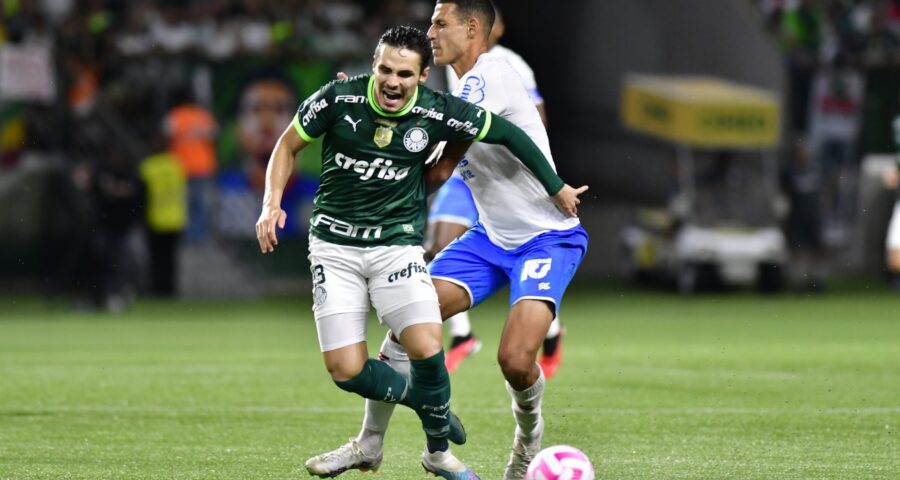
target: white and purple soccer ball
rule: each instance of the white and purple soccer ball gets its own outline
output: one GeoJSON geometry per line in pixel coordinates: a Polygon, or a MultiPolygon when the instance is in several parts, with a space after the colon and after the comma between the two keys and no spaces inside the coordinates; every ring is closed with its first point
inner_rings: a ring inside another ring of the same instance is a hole
{"type": "Polygon", "coordinates": [[[528,467],[525,480],[595,480],[595,475],[593,467],[587,456],[577,448],[566,445],[560,445],[547,448],[539,452],[528,467]]]}

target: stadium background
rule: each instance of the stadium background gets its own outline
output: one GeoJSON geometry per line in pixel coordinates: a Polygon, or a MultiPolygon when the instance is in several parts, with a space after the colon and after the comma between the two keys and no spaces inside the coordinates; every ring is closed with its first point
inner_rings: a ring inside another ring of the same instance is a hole
{"type": "MultiPolygon", "coordinates": [[[[592,246],[569,295],[564,366],[547,402],[561,413],[551,423],[547,442],[581,446],[610,478],[896,478],[900,469],[895,427],[900,419],[898,299],[884,278],[883,241],[892,198],[866,164],[896,153],[891,123],[900,110],[900,7],[893,1],[612,0],[499,1],[509,29],[502,42],[530,62],[547,104],[551,145],[563,179],[592,186],[580,210],[592,246]],[[649,210],[665,212],[678,188],[674,147],[623,127],[620,110],[628,73],[707,75],[766,89],[778,96],[782,114],[778,165],[789,166],[793,138],[813,138],[817,103],[810,93],[814,77],[837,64],[866,80],[848,121],[853,134],[831,195],[845,199],[841,210],[823,207],[827,290],[793,279],[788,292],[770,297],[742,290],[687,297],[624,281],[620,233],[649,210]]],[[[251,232],[259,207],[252,174],[259,166],[239,140],[241,95],[254,80],[272,79],[285,85],[295,104],[339,71],[365,72],[378,34],[387,26],[406,22],[426,28],[432,5],[425,1],[44,1],[4,1],[0,49],[0,413],[0,478],[284,478],[298,473],[304,457],[338,444],[356,428],[356,403],[329,385],[319,360],[309,310],[303,222],[318,171],[315,149],[304,154],[292,219],[297,220],[274,256],[260,256],[251,232]],[[102,272],[110,261],[96,237],[105,220],[89,181],[114,157],[133,167],[165,146],[163,119],[178,97],[191,95],[215,116],[218,166],[209,238],[181,244],[177,302],[148,296],[148,261],[142,214],[133,215],[117,273],[128,286],[124,305],[108,301],[102,272]]],[[[475,436],[464,452],[491,479],[501,471],[508,443],[505,395],[493,356],[505,304],[498,298],[473,314],[487,349],[454,379],[455,399],[475,436]]],[[[386,478],[413,478],[418,446],[415,422],[406,416],[390,436],[398,465],[386,478]]],[[[377,344],[381,328],[371,325],[372,342],[377,344]]]]}

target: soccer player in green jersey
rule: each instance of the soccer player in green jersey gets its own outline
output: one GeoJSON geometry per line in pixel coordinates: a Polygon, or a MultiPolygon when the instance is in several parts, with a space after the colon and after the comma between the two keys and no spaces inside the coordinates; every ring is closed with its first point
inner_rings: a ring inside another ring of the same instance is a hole
{"type": "MultiPolygon", "coordinates": [[[[439,94],[423,86],[432,54],[425,33],[410,27],[395,27],[384,33],[375,51],[372,74],[329,83],[305,101],[276,144],[267,169],[263,208],[255,229],[262,253],[272,252],[277,244],[276,227],[284,227],[286,215],[279,205],[297,153],[319,137],[323,138],[323,167],[311,221],[309,255],[313,280],[313,309],[325,365],[337,387],[369,399],[404,404],[415,410],[422,422],[428,444],[421,460],[427,470],[448,480],[479,478],[450,452],[448,441],[465,442],[464,432],[449,410],[450,385],[442,351],[440,306],[425,264],[421,245],[426,215],[424,169],[431,147],[442,141],[480,141],[507,146],[535,175],[559,209],[574,216],[578,193],[557,176],[539,148],[519,128],[479,107],[447,94],[439,94]],[[409,380],[386,363],[369,358],[365,341],[367,311],[371,302],[381,322],[386,323],[409,355],[409,380]]],[[[311,474],[330,477],[339,474],[329,466],[329,454],[311,459],[306,465],[311,474]]],[[[377,469],[382,458],[359,455],[360,462],[345,468],[377,469]]],[[[360,449],[352,442],[345,447],[360,449]]]]}

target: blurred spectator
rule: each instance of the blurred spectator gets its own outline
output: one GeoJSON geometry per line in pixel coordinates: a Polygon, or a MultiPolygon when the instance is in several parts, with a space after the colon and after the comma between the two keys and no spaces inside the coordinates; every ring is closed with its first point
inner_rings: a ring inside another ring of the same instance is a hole
{"type": "Polygon", "coordinates": [[[214,193],[214,177],[217,167],[214,139],[217,131],[217,124],[211,113],[201,106],[192,102],[186,90],[179,90],[174,96],[173,107],[166,116],[164,130],[169,138],[169,149],[179,160],[188,179],[188,191],[189,221],[186,236],[189,241],[198,242],[206,241],[209,233],[210,207],[214,193]]]}
{"type": "Polygon", "coordinates": [[[140,217],[143,200],[142,186],[134,166],[123,153],[110,147],[94,174],[92,189],[98,216],[98,228],[95,246],[98,250],[98,271],[100,275],[99,282],[95,287],[99,306],[113,312],[119,312],[125,309],[133,299],[135,288],[135,275],[136,265],[128,249],[127,239],[140,217]]]}
{"type": "Polygon", "coordinates": [[[150,291],[155,295],[165,297],[173,297],[176,293],[177,263],[178,247],[181,235],[187,223],[186,176],[176,156],[166,150],[147,157],[140,165],[140,175],[146,192],[145,203],[145,217],[151,276],[150,291]]]}
{"type": "Polygon", "coordinates": [[[808,112],[808,103],[813,72],[817,64],[822,33],[822,29],[820,13],[814,0],[801,0],[784,11],[781,17],[781,23],[780,34],[782,42],[788,53],[789,85],[790,105],[788,123],[792,130],[805,131],[808,112]]]}
{"type": "Polygon", "coordinates": [[[888,172],[885,177],[885,183],[887,187],[894,190],[896,194],[896,199],[893,212],[888,229],[886,241],[886,265],[894,288],[900,291],[900,114],[893,122],[893,128],[898,151],[895,155],[895,159],[897,168],[888,172]]]}
{"type": "Polygon", "coordinates": [[[798,138],[793,141],[789,154],[788,165],[782,173],[781,180],[782,188],[790,201],[790,212],[788,216],[787,235],[792,254],[792,271],[795,277],[794,282],[804,289],[821,293],[826,287],[826,255],[822,235],[821,201],[822,183],[822,173],[803,138],[798,138]]]}
{"type": "Polygon", "coordinates": [[[860,131],[864,84],[862,74],[855,69],[840,63],[834,67],[821,68],[815,75],[811,93],[809,129],[810,149],[818,160],[823,182],[822,194],[824,198],[825,219],[831,243],[840,244],[846,236],[852,216],[855,183],[856,161],[856,141],[860,131]]]}
{"type": "Polygon", "coordinates": [[[880,8],[871,18],[871,25],[869,31],[864,40],[863,63],[868,66],[876,66],[897,63],[900,58],[900,40],[895,32],[890,30],[885,8],[880,8]]]}

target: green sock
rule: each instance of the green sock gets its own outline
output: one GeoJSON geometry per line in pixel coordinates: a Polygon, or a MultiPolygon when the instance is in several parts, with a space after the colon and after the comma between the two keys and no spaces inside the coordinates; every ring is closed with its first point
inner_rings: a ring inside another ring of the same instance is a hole
{"type": "Polygon", "coordinates": [[[414,409],[422,422],[427,439],[428,452],[443,451],[449,449],[448,438],[450,432],[449,409],[451,389],[449,375],[445,366],[444,352],[442,351],[429,358],[421,360],[410,360],[410,384],[407,399],[402,403],[414,409]]]}
{"type": "Polygon", "coordinates": [[[387,403],[399,403],[407,394],[407,382],[405,378],[385,362],[368,358],[361,372],[356,376],[346,381],[334,381],[337,386],[346,391],[358,394],[366,398],[387,403]]]}

